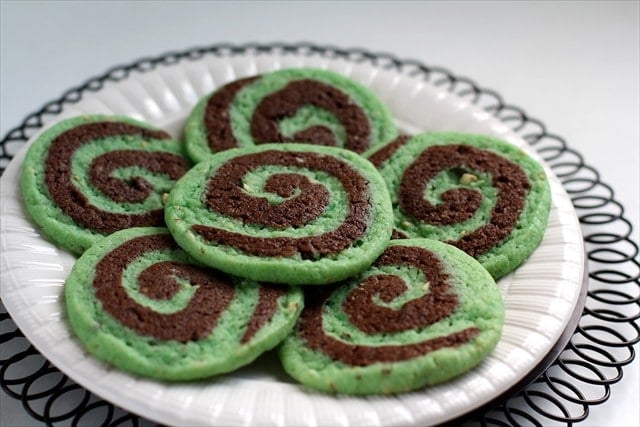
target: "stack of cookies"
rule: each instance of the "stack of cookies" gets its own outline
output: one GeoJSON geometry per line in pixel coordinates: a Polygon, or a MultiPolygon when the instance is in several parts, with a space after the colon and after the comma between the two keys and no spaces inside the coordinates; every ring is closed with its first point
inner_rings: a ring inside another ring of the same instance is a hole
{"type": "Polygon", "coordinates": [[[473,368],[494,349],[501,335],[505,309],[495,281],[520,266],[542,240],[550,208],[550,191],[543,168],[517,147],[487,136],[450,133],[399,135],[387,107],[367,88],[337,73],[312,69],[289,69],[233,81],[205,97],[194,107],[185,127],[185,143],[148,124],[119,116],[82,116],[59,122],[41,134],[30,147],[23,168],[21,183],[26,210],[48,238],[79,256],[65,285],[66,308],[72,329],[89,352],[122,370],[167,381],[194,380],[232,371],[276,346],[284,369],[299,382],[325,392],[363,395],[399,393],[446,381],[473,368]]]}

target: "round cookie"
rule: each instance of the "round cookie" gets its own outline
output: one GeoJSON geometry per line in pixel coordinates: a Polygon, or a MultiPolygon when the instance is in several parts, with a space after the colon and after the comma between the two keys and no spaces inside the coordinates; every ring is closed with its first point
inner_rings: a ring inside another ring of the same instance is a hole
{"type": "Polygon", "coordinates": [[[245,78],[228,83],[200,101],[190,115],[185,132],[185,136],[188,153],[194,161],[200,161],[210,154],[232,148],[266,143],[287,142],[301,142],[346,148],[359,153],[395,138],[397,132],[389,111],[373,92],[351,79],[330,71],[315,69],[285,69],[258,76],[245,78]]]}
{"type": "Polygon", "coordinates": [[[25,206],[31,217],[47,236],[59,245],[79,255],[105,235],[124,228],[147,226],[163,226],[163,197],[189,168],[190,164],[183,152],[183,145],[165,132],[133,119],[116,116],[80,116],[57,123],[37,137],[30,146],[23,164],[21,187],[25,206]]]}
{"type": "Polygon", "coordinates": [[[463,250],[478,260],[496,280],[518,267],[531,254],[541,241],[547,225],[551,201],[550,189],[543,167],[520,149],[504,141],[486,136],[454,133],[426,133],[414,136],[402,136],[381,148],[364,153],[378,168],[386,180],[394,208],[395,225],[394,238],[429,238],[447,242],[463,250]]]}
{"type": "Polygon", "coordinates": [[[305,306],[294,331],[279,348],[279,354],[285,371],[298,381],[313,388],[327,392],[359,395],[399,393],[443,382],[462,374],[480,363],[493,349],[500,338],[504,319],[504,307],[498,288],[490,275],[477,261],[451,245],[428,239],[394,240],[371,268],[357,277],[339,286],[320,288],[305,295],[305,306]]]}
{"type": "Polygon", "coordinates": [[[253,282],[229,276],[215,270],[197,266],[187,254],[179,248],[166,229],[150,227],[123,230],[106,237],[86,251],[75,264],[65,285],[66,308],[72,328],[87,350],[98,358],[129,372],[164,380],[191,380],[230,371],[249,363],[263,352],[276,346],[292,329],[303,305],[302,293],[297,289],[253,282]]]}
{"type": "Polygon", "coordinates": [[[213,155],[190,170],[174,187],[167,200],[165,220],[172,234],[181,247],[199,261],[228,273],[256,280],[292,284],[325,284],[345,279],[366,269],[385,248],[391,236],[393,221],[389,196],[383,179],[371,163],[356,153],[344,149],[306,144],[281,143],[228,150],[213,155]]]}

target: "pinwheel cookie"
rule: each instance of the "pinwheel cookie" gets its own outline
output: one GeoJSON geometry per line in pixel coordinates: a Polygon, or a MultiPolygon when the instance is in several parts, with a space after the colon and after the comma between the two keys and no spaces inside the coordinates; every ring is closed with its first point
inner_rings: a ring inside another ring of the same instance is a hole
{"type": "Polygon", "coordinates": [[[172,234],[181,247],[199,261],[228,273],[257,280],[293,284],[324,284],[342,280],[367,268],[385,248],[391,236],[393,221],[389,196],[383,179],[372,164],[354,152],[338,148],[304,144],[267,144],[221,152],[196,165],[174,187],[167,200],[165,219],[172,234]]]}
{"type": "Polygon", "coordinates": [[[178,247],[165,228],[133,228],[114,233],[98,242],[82,255],[74,266],[65,285],[67,313],[74,332],[89,351],[99,358],[122,369],[141,375],[166,380],[191,380],[230,371],[250,362],[263,352],[277,345],[292,329],[303,305],[302,292],[291,288],[257,283],[229,276],[217,271],[195,265],[193,259],[178,247]]]}
{"type": "Polygon", "coordinates": [[[517,267],[531,254],[541,241],[547,225],[551,201],[549,184],[542,166],[520,149],[504,141],[484,136],[453,133],[426,133],[411,137],[403,136],[377,150],[365,153],[385,177],[394,208],[395,226],[394,237],[399,238],[412,238],[421,237],[441,240],[456,246],[477,259],[497,280],[517,267]]]}
{"type": "Polygon", "coordinates": [[[387,107],[371,91],[353,80],[329,71],[314,69],[286,69],[258,76],[241,79],[227,84],[202,99],[193,110],[187,124],[185,134],[188,153],[194,161],[200,161],[210,154],[231,148],[267,143],[288,142],[301,142],[342,147],[359,153],[392,139],[398,134],[387,107]]]}
{"type": "Polygon", "coordinates": [[[278,351],[284,368],[296,380],[313,388],[332,393],[358,394],[386,394],[403,392],[442,382],[462,374],[478,364],[493,350],[501,334],[504,317],[503,303],[495,282],[486,270],[475,260],[455,247],[436,241],[424,239],[394,240],[372,267],[358,277],[336,287],[317,288],[305,295],[305,306],[293,334],[288,337],[278,351]]]}
{"type": "Polygon", "coordinates": [[[27,211],[43,232],[59,245],[79,255],[103,236],[119,230],[132,227],[164,225],[163,214],[163,197],[191,165],[183,153],[183,145],[164,131],[154,129],[149,125],[129,118],[113,116],[81,116],[62,121],[44,132],[31,145],[24,161],[21,179],[22,194],[27,211]]]}

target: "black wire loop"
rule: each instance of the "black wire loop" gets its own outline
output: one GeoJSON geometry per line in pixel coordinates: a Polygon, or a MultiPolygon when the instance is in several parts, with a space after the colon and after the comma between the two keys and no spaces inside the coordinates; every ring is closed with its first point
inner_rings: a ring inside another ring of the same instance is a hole
{"type": "MultiPolygon", "coordinates": [[[[589,261],[589,291],[583,315],[568,346],[540,378],[502,404],[467,422],[484,426],[547,425],[552,421],[570,426],[587,418],[590,406],[603,403],[612,396],[611,385],[623,378],[623,367],[635,360],[634,344],[640,341],[639,312],[640,268],[637,243],[630,240],[632,225],[624,216],[623,206],[615,200],[613,188],[601,181],[598,171],[584,162],[580,153],[568,147],[564,139],[548,132],[541,120],[530,117],[519,107],[506,104],[497,92],[479,86],[470,79],[456,75],[441,67],[425,65],[421,61],[401,59],[387,52],[371,52],[364,49],[321,46],[308,42],[295,43],[276,42],[271,44],[249,43],[244,45],[220,44],[167,53],[156,57],[143,58],[130,64],[118,65],[76,87],[70,89],[26,117],[20,125],[10,130],[0,142],[0,174],[21,147],[43,125],[46,117],[60,114],[66,106],[79,102],[87,93],[101,91],[106,83],[123,81],[135,73],[144,73],[183,61],[196,61],[208,55],[222,57],[269,54],[316,56],[345,59],[357,63],[367,62],[375,66],[415,76],[443,88],[494,115],[530,144],[548,164],[561,181],[574,204],[583,228],[583,236],[589,261]],[[582,390],[595,388],[599,391],[589,398],[582,390]]],[[[35,419],[49,425],[60,423],[75,425],[136,426],[147,421],[114,406],[78,386],[48,363],[30,344],[26,348],[0,358],[0,386],[9,396],[21,400],[26,411],[35,419]],[[11,371],[22,366],[29,357],[39,360],[24,377],[11,377],[11,371]],[[73,407],[58,405],[59,399],[70,395],[73,407]],[[50,383],[44,388],[36,386],[41,382],[46,383],[50,383]]],[[[0,343],[23,338],[0,303],[0,320],[2,324],[0,343]]]]}

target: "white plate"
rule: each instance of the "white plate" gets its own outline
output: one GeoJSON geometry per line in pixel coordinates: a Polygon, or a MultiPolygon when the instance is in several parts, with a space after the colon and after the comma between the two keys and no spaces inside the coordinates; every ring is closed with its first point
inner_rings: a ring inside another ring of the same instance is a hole
{"type": "MultiPolygon", "coordinates": [[[[424,425],[440,423],[454,418],[488,402],[514,385],[542,360],[563,332],[577,303],[582,281],[584,256],[579,223],[567,194],[549,169],[553,201],[548,228],[541,245],[521,268],[498,282],[506,304],[506,318],[503,336],[494,352],[475,370],[446,384],[392,397],[353,398],[320,394],[293,383],[283,372],[273,354],[267,354],[251,365],[233,373],[197,383],[170,384],[139,378],[110,368],[87,354],[71,334],[65,316],[62,296],[65,279],[74,262],[74,257],[45,240],[26,216],[20,197],[18,184],[24,148],[10,164],[1,180],[1,221],[2,276],[1,299],[16,324],[39,351],[69,377],[96,394],[128,410],[164,424],[192,425],[424,425]]],[[[103,89],[95,93],[87,92],[80,102],[68,106],[50,121],[82,114],[122,114],[148,121],[179,136],[188,112],[200,97],[233,79],[282,68],[305,66],[332,69],[358,80],[375,91],[389,107],[402,130],[409,132],[432,130],[450,130],[488,134],[505,139],[536,156],[522,139],[496,118],[467,101],[408,73],[378,67],[367,61],[357,63],[346,59],[275,53],[255,55],[242,54],[226,57],[210,56],[160,67],[145,73],[134,73],[125,80],[107,83],[103,89]]]]}

